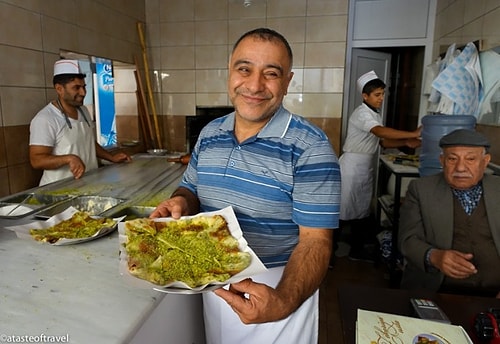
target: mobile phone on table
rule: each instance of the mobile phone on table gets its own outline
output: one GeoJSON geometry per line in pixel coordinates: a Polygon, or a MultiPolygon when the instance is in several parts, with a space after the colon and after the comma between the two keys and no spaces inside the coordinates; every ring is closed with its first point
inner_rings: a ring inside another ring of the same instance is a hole
{"type": "Polygon", "coordinates": [[[445,323],[451,323],[447,316],[437,304],[433,301],[428,299],[418,298],[411,298],[410,301],[413,308],[417,316],[422,319],[437,321],[445,323]]]}

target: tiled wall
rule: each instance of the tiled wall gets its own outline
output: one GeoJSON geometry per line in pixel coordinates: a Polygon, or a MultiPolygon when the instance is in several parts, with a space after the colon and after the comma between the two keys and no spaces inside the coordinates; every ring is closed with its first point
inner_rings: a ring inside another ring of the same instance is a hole
{"type": "Polygon", "coordinates": [[[348,0],[252,0],[251,6],[243,7],[243,0],[198,0],[176,1],[146,0],[146,12],[151,61],[157,77],[154,81],[160,102],[159,109],[164,125],[168,131],[165,139],[167,147],[178,151],[185,143],[185,138],[178,135],[172,135],[174,130],[180,130],[184,120],[178,116],[194,115],[196,105],[230,105],[226,92],[227,66],[231,47],[241,34],[256,27],[270,27],[282,33],[290,43],[294,53],[294,76],[284,103],[289,110],[305,116],[321,126],[329,135],[335,149],[339,152],[340,133],[348,9],[348,0]],[[165,116],[169,116],[169,120],[165,122],[165,116]]]}
{"type": "Polygon", "coordinates": [[[140,56],[140,48],[136,25],[136,21],[145,21],[145,1],[99,0],[0,0],[0,168],[0,197],[30,188],[38,184],[40,172],[32,169],[29,163],[28,149],[29,137],[29,124],[35,113],[55,97],[52,82],[53,63],[59,58],[60,49],[132,63],[134,54],[140,56]]]}
{"type": "Polygon", "coordinates": [[[437,0],[437,8],[435,34],[435,49],[436,55],[445,51],[450,44],[455,43],[459,46],[480,39],[483,44],[482,48],[486,50],[495,47],[500,46],[500,32],[498,25],[500,18],[500,2],[497,0],[437,0]]]}
{"type": "MultiPolygon", "coordinates": [[[[459,46],[463,45],[471,41],[481,40],[481,48],[485,50],[500,46],[500,31],[499,27],[500,17],[500,2],[497,0],[438,0],[437,7],[436,29],[435,36],[435,49],[436,55],[445,51],[450,44],[455,43],[459,46]]],[[[491,150],[492,158],[492,162],[500,165],[500,126],[494,126],[478,125],[477,130],[483,132],[489,139],[493,146],[491,150]]]]}
{"type": "MultiPolygon", "coordinates": [[[[185,150],[185,131],[184,116],[195,114],[195,105],[229,105],[226,93],[227,63],[232,45],[243,32],[259,26],[271,27],[283,33],[290,42],[294,53],[294,77],[284,103],[290,110],[308,117],[327,132],[337,152],[339,148],[348,12],[348,0],[252,0],[252,6],[244,7],[243,0],[134,0],[130,1],[114,0],[0,0],[0,175],[0,197],[35,186],[39,178],[39,172],[32,170],[28,160],[29,123],[36,112],[55,96],[51,84],[53,62],[58,59],[60,49],[134,64],[134,57],[140,57],[141,53],[136,24],[138,20],[146,22],[145,30],[150,67],[154,69],[153,80],[161,131],[165,147],[175,151],[185,150]]],[[[481,37],[486,47],[500,45],[497,23],[500,19],[498,0],[438,0],[435,47],[436,55],[451,42],[463,43],[481,37]]],[[[129,86],[120,92],[120,112],[117,120],[119,140],[135,139],[139,133],[138,119],[132,109],[134,100],[133,81],[129,75],[129,86]]]]}

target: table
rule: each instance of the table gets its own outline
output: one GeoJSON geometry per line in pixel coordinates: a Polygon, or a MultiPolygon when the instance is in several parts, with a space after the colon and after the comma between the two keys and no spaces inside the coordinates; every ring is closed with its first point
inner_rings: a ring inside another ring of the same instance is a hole
{"type": "Polygon", "coordinates": [[[453,325],[461,325],[469,334],[472,339],[472,320],[475,314],[486,311],[490,308],[500,308],[500,299],[460,295],[435,293],[423,290],[408,290],[385,288],[378,288],[347,284],[338,287],[338,297],[344,340],[344,344],[355,344],[357,310],[360,309],[396,314],[406,316],[412,316],[412,309],[410,303],[410,298],[425,298],[433,300],[444,312],[448,317],[453,325]]]}
{"type": "Polygon", "coordinates": [[[382,210],[386,214],[392,225],[392,243],[391,254],[389,261],[390,285],[398,288],[399,284],[397,261],[397,245],[399,225],[399,219],[401,199],[402,178],[419,178],[418,168],[414,166],[398,164],[395,164],[388,155],[380,155],[380,160],[377,187],[377,221],[380,225],[381,214],[382,210]],[[385,192],[390,174],[395,176],[394,196],[392,197],[385,192]]]}
{"type": "MultiPolygon", "coordinates": [[[[0,219],[0,309],[0,336],[61,336],[71,343],[94,343],[98,344],[127,343],[188,343],[205,344],[201,295],[181,295],[167,294],[150,289],[141,289],[127,284],[119,273],[119,244],[117,231],[99,239],[76,245],[52,246],[29,240],[18,239],[14,233],[4,227],[30,222],[34,218],[0,219]]],[[[167,197],[175,190],[185,168],[181,165],[167,162],[165,158],[152,158],[134,157],[132,163],[114,164],[92,171],[79,180],[68,179],[30,190],[40,192],[66,192],[118,197],[127,200],[120,206],[124,206],[152,201],[158,202],[167,197]]],[[[8,337],[1,337],[0,341],[8,341],[8,337]]]]}

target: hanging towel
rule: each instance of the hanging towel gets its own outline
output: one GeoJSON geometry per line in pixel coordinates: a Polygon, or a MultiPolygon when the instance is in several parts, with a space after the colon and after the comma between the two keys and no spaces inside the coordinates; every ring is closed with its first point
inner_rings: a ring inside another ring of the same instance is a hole
{"type": "Polygon", "coordinates": [[[433,82],[432,86],[443,95],[449,98],[453,103],[453,114],[464,115],[473,115],[478,116],[479,104],[482,92],[480,64],[476,47],[473,43],[468,43],[463,50],[438,76],[433,82]]]}
{"type": "Polygon", "coordinates": [[[500,54],[499,54],[492,50],[488,50],[480,53],[479,56],[483,79],[484,95],[483,99],[481,100],[479,112],[479,122],[487,124],[500,124],[496,118],[495,122],[486,118],[486,117],[493,112],[491,104],[496,102],[500,102],[500,54]]]}
{"type": "MultiPolygon", "coordinates": [[[[436,63],[438,67],[438,75],[445,70],[448,65],[452,63],[454,59],[459,53],[460,52],[456,50],[456,44],[454,43],[449,46],[445,55],[443,59],[442,60],[438,60],[436,63]]],[[[432,88],[430,93],[429,100],[432,103],[436,103],[436,104],[440,102],[441,95],[439,91],[433,87],[432,88]]],[[[435,80],[434,78],[433,81],[435,80]]],[[[432,86],[432,82],[431,85],[432,86]]]]}

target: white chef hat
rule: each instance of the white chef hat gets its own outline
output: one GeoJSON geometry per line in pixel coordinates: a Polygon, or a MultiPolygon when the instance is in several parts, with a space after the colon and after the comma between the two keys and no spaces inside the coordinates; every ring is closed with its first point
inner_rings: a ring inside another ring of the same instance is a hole
{"type": "Polygon", "coordinates": [[[56,61],[54,65],[54,76],[64,74],[83,74],[81,70],[80,69],[78,60],[62,59],[57,61],[56,61]]]}
{"type": "Polygon", "coordinates": [[[357,83],[358,90],[361,94],[365,85],[370,81],[376,79],[378,79],[378,77],[374,71],[373,70],[364,74],[358,78],[357,83]]]}

